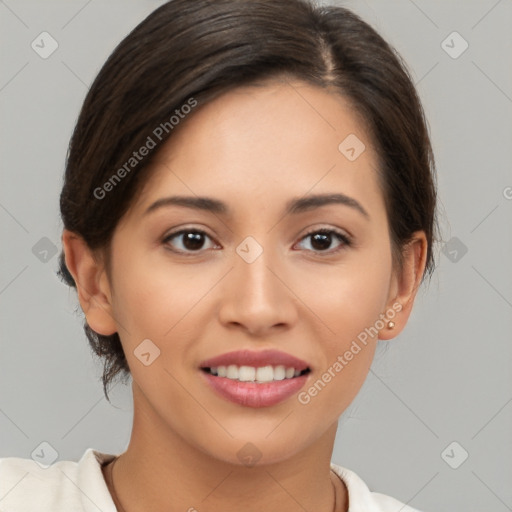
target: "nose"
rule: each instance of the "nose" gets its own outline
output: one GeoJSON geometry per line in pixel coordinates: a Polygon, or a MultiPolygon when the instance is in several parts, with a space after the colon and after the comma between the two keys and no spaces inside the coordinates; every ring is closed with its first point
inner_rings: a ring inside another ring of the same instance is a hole
{"type": "Polygon", "coordinates": [[[288,330],[298,319],[297,300],[293,292],[290,273],[285,271],[285,265],[282,259],[274,257],[270,249],[265,249],[253,262],[246,261],[235,252],[233,256],[233,268],[226,277],[221,293],[221,306],[219,312],[219,319],[224,326],[230,329],[239,328],[254,336],[265,337],[277,330],[288,330]]]}

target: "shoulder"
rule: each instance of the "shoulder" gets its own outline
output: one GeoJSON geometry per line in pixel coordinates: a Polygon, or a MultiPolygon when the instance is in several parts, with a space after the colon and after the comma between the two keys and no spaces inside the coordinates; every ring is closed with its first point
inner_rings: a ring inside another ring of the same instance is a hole
{"type": "Polygon", "coordinates": [[[349,512],[420,512],[420,511],[405,504],[390,496],[376,492],[372,492],[361,478],[355,472],[331,462],[331,468],[343,481],[348,489],[349,503],[349,512]]]}
{"type": "Polygon", "coordinates": [[[104,512],[115,512],[115,508],[101,471],[101,463],[112,459],[114,455],[101,453],[89,447],[78,462],[68,460],[55,462],[48,466],[42,465],[29,458],[12,457],[0,458],[0,510],[8,512],[32,512],[36,509],[40,512],[73,512],[92,511],[97,512],[98,508],[104,512]]]}

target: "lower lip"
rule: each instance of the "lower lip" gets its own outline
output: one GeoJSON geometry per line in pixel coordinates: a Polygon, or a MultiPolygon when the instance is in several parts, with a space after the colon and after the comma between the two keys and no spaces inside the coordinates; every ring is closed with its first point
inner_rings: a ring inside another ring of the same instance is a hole
{"type": "Polygon", "coordinates": [[[284,379],[280,381],[274,381],[266,383],[246,382],[242,382],[222,377],[215,376],[202,370],[200,370],[210,386],[220,395],[230,401],[243,406],[256,408],[272,406],[277,404],[287,399],[299,391],[304,385],[310,373],[289,379],[284,379]]]}

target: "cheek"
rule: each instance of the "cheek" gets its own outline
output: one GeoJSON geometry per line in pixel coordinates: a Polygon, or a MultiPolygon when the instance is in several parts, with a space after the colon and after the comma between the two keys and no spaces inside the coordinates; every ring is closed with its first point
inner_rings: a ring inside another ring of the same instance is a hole
{"type": "Polygon", "coordinates": [[[383,252],[379,258],[365,256],[363,253],[358,253],[337,268],[329,268],[323,273],[319,273],[304,284],[302,297],[307,297],[306,303],[312,310],[316,312],[330,330],[336,346],[351,340],[367,327],[374,325],[380,314],[384,312],[389,290],[391,261],[383,252]]]}
{"type": "Polygon", "coordinates": [[[211,275],[202,273],[193,265],[171,265],[165,258],[160,256],[156,261],[144,254],[131,253],[128,257],[120,256],[116,263],[115,287],[116,293],[114,304],[117,318],[125,327],[130,337],[153,337],[161,339],[170,334],[178,322],[187,315],[201,297],[213,284],[211,275]]]}
{"type": "Polygon", "coordinates": [[[132,253],[128,256],[120,247],[116,263],[114,313],[120,328],[120,333],[126,353],[131,352],[145,339],[150,339],[161,349],[160,360],[163,364],[177,359],[178,354],[180,359],[186,358],[190,338],[194,337],[196,330],[205,323],[194,320],[207,302],[205,298],[219,280],[219,273],[199,264],[173,264],[161,254],[158,258],[151,258],[144,254],[132,253]]]}
{"type": "Polygon", "coordinates": [[[316,381],[306,390],[301,403],[312,402],[334,421],[336,414],[340,414],[350,403],[359,391],[366,377],[372,362],[377,342],[378,331],[382,328],[381,314],[385,313],[391,266],[391,259],[383,252],[378,262],[374,255],[359,253],[357,257],[334,272],[331,270],[323,276],[319,277],[303,291],[308,298],[307,304],[311,310],[317,312],[323,323],[329,329],[322,329],[322,342],[325,355],[324,366],[319,369],[316,381]]]}

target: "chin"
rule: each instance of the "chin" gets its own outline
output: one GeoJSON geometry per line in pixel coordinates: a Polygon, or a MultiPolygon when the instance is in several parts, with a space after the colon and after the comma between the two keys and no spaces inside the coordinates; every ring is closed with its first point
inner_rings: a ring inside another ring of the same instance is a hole
{"type": "Polygon", "coordinates": [[[303,446],[294,441],[291,436],[287,436],[287,443],[281,436],[275,436],[275,439],[269,440],[267,431],[260,434],[261,435],[235,437],[222,443],[223,442],[212,441],[212,445],[215,445],[215,451],[212,451],[212,446],[206,446],[202,448],[213,458],[231,465],[250,468],[260,466],[276,464],[288,460],[304,448],[303,446]]]}

